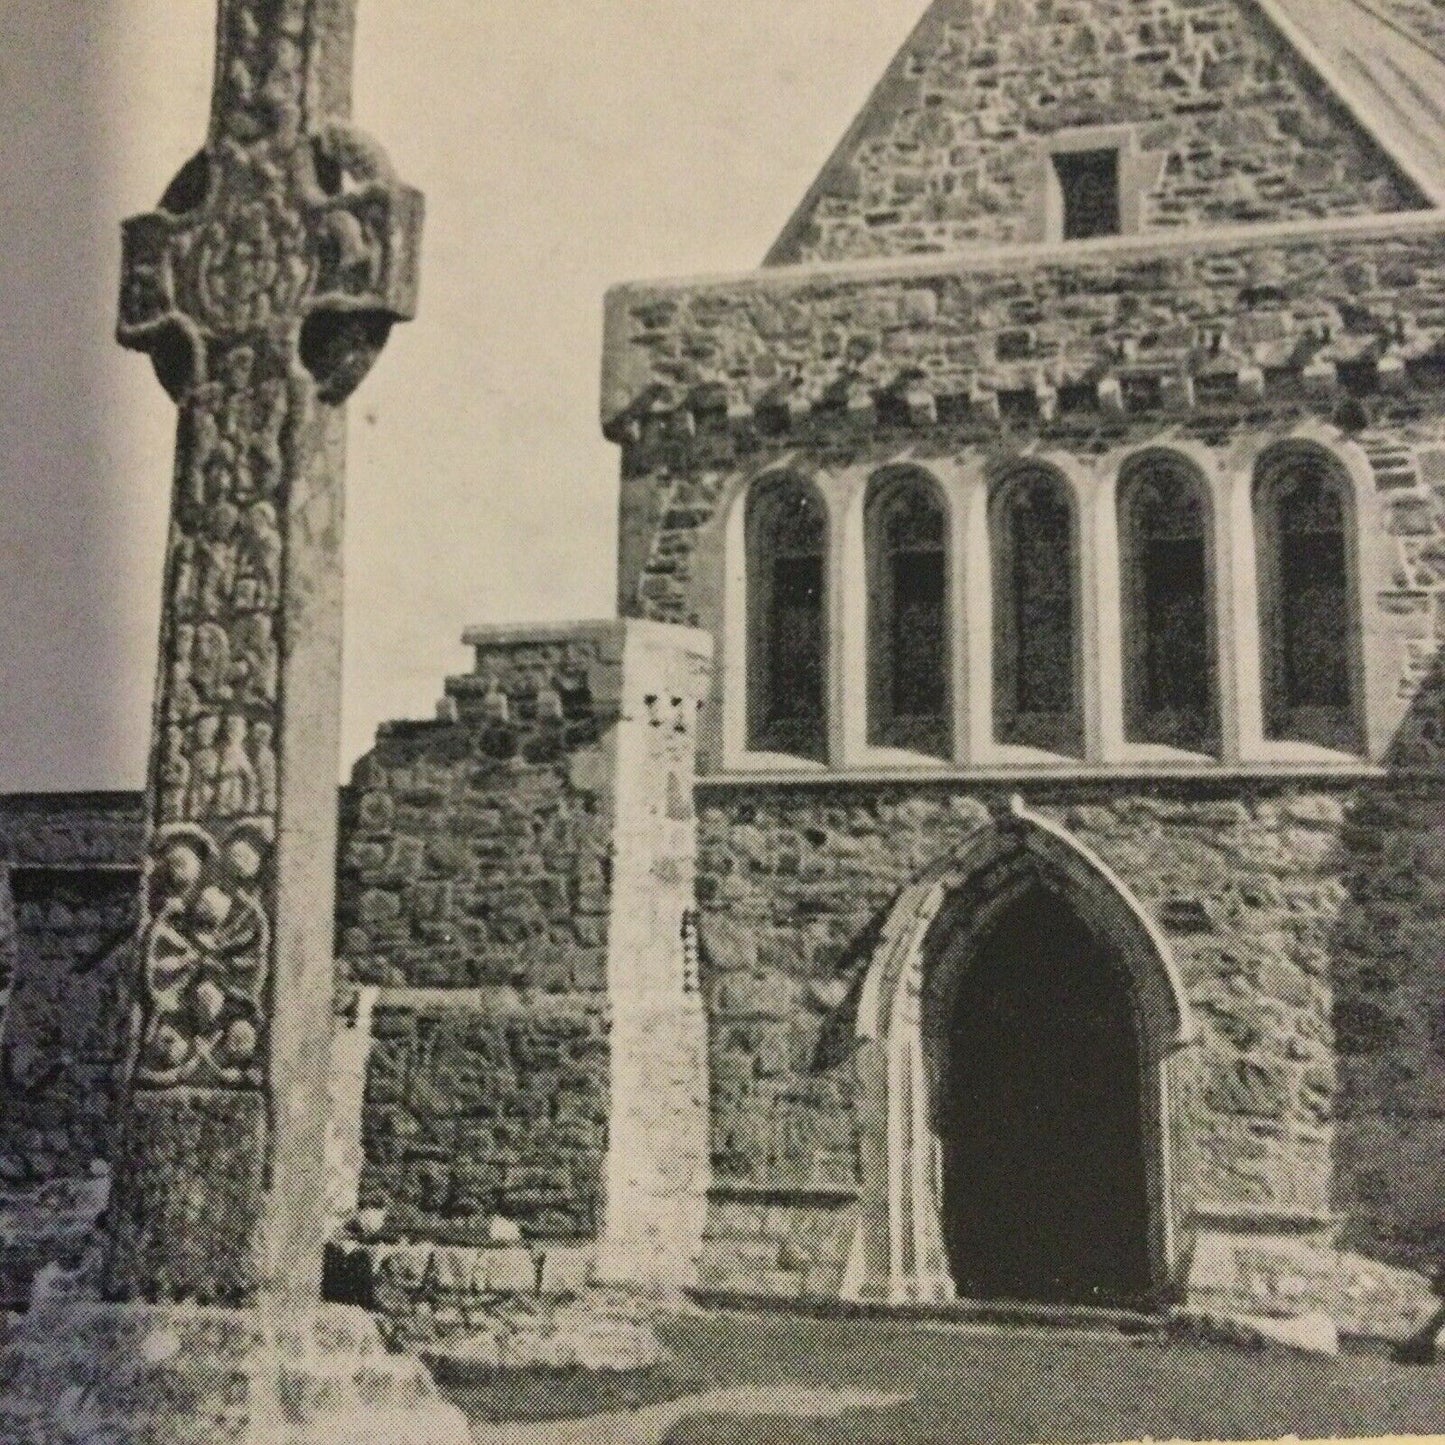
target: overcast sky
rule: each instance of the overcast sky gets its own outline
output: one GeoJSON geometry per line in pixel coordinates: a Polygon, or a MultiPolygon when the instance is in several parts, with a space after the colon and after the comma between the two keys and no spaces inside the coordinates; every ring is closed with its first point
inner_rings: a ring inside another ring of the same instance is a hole
{"type": "MultiPolygon", "coordinates": [[[[597,400],[603,291],[617,280],[746,269],[758,262],[924,6],[918,0],[361,0],[355,118],[387,145],[402,177],[427,193],[420,317],[396,331],[381,361],[350,404],[344,766],[368,746],[378,720],[431,714],[443,677],[467,666],[458,636],[468,624],[613,614],[617,453],[599,434],[597,400]]],[[[148,731],[175,413],[143,360],[113,342],[119,218],[148,208],[203,136],[210,81],[213,0],[0,0],[0,559],[0,790],[140,786],[148,731]]]]}

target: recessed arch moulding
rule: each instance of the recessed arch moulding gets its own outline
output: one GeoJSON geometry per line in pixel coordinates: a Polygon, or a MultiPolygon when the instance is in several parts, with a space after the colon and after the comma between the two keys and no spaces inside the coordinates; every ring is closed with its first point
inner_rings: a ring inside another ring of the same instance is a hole
{"type": "Polygon", "coordinates": [[[1168,942],[1125,884],[1098,856],[1059,825],[1013,798],[1008,808],[952,856],[929,868],[902,890],[889,912],[857,996],[855,1022],[861,1185],[854,1246],[842,1287],[845,1296],[896,1303],[949,1300],[957,1294],[943,1238],[943,1143],[939,1133],[947,1064],[949,1005],[964,972],[976,965],[994,921],[1030,887],[1041,887],[1068,906],[1099,940],[1105,942],[1126,970],[1139,1048],[1139,1104],[1148,1195],[1148,1253],[1152,1289],[1162,1298],[1178,1283],[1180,1233],[1189,1206],[1180,1196],[1182,1120],[1178,1095],[1197,1036],[1188,999],[1168,942]]]}
{"type": "MultiPolygon", "coordinates": [[[[1338,891],[1326,874],[1349,789],[1267,785],[1246,796],[1188,783],[1030,781],[1011,791],[979,782],[786,783],[702,778],[699,787],[699,894],[710,1039],[713,1181],[700,1275],[704,1287],[742,1294],[790,1294],[906,1305],[980,1296],[958,1259],[965,1110],[978,1109],[973,1048],[1000,1058],[957,1002],[987,1000],[996,980],[1030,978],[1028,952],[1005,956],[1009,922],[1035,906],[1045,955],[1051,929],[1085,938],[1078,957],[1132,1024],[1109,1087],[1129,1090],[1134,1142],[1118,1181],[1139,1224],[1129,1241],[1148,1287],[1118,1291],[1112,1302],[1194,1303],[1249,1312],[1336,1307],[1342,1217],[1352,1185],[1336,1157],[1332,998],[1326,958],[1285,955],[1282,929],[1320,941],[1337,928],[1338,891]],[[1253,1266],[1309,1280],[1308,1301],[1251,1296],[1253,1266]]],[[[1048,1143],[1024,1126],[1004,1145],[1051,1160],[1048,1143]]],[[[1087,1012],[1093,983],[1048,996],[1087,1012]]],[[[1110,1299],[1109,1277],[1094,1297],[1067,1283],[1057,1297],[1110,1299]]],[[[1076,1070],[1066,1029],[1059,1063],[1076,1070]]],[[[1089,1198],[1110,1199],[1112,1174],[1089,1198]]],[[[1346,1241],[1377,1251],[1356,1228],[1346,1241]]]]}

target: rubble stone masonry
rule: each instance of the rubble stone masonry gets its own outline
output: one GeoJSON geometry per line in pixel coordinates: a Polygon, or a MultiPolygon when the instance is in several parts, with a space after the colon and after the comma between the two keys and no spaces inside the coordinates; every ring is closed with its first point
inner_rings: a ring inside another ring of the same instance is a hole
{"type": "Polygon", "coordinates": [[[1307,68],[1287,51],[1257,8],[1225,0],[1171,0],[1142,6],[1127,0],[1055,3],[1051,0],[1013,0],[991,5],[960,3],[935,9],[894,64],[864,115],[862,131],[850,134],[770,258],[773,263],[840,259],[1042,239],[1038,203],[1049,140],[1063,132],[1125,127],[1137,154],[1138,230],[1150,231],[1409,209],[1419,199],[1379,150],[1342,114],[1307,68]]]}
{"type": "MultiPolygon", "coordinates": [[[[1344,1214],[1347,1243],[1389,1260],[1428,1264],[1441,1241],[1445,1107],[1438,961],[1445,949],[1445,813],[1439,784],[1197,781],[1036,783],[1020,790],[1031,809],[1065,827],[1128,885],[1170,942],[1200,1035],[1182,1061],[1175,1164],[1178,1213],[1230,1211],[1306,1220],[1344,1214]]],[[[835,783],[752,785],[717,781],[699,790],[703,979],[709,1003],[715,1180],[706,1281],[717,1288],[765,1288],[790,1294],[836,1292],[852,1227],[848,1215],[858,1183],[857,1129],[846,1003],[869,959],[883,913],[901,888],[931,864],[952,855],[1008,801],[1003,790],[974,784],[835,783]]]]}
{"type": "Polygon", "coordinates": [[[694,1266],[707,1160],[702,1004],[684,992],[684,919],[692,901],[692,782],[696,711],[707,679],[705,637],[686,648],[687,633],[646,623],[599,623],[572,627],[475,631],[476,670],[449,682],[439,722],[385,727],[345,796],[338,927],[342,978],[379,987],[363,1120],[362,1204],[387,1208],[387,1234],[485,1244],[494,1216],[504,1216],[533,1241],[604,1241],[610,1271],[623,1279],[660,1266],[674,1237],[685,1254],[688,1241],[670,1209],[691,1207],[694,1266]]]}

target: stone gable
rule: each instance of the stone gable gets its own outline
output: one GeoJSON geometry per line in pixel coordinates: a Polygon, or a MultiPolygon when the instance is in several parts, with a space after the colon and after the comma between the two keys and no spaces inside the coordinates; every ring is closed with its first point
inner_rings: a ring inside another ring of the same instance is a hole
{"type": "Polygon", "coordinates": [[[1254,5],[1234,0],[1094,0],[1088,4],[1059,0],[936,0],[767,258],[773,264],[943,251],[1048,239],[1042,208],[1052,147],[1064,137],[1111,128],[1107,142],[1123,146],[1121,182],[1134,196],[1133,230],[1147,232],[1400,211],[1422,204],[1414,187],[1254,5]]]}

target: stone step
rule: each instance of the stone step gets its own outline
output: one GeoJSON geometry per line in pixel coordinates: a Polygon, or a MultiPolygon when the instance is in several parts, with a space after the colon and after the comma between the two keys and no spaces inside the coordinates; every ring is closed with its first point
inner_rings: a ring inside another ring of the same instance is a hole
{"type": "Polygon", "coordinates": [[[689,1298],[703,1308],[741,1312],[785,1312],[832,1319],[883,1319],[1084,1332],[1109,1336],[1163,1336],[1169,1327],[1166,1314],[1139,1309],[1016,1301],[959,1300],[932,1302],[902,1302],[862,1301],[801,1295],[783,1296],[708,1289],[689,1290],[689,1298]]]}
{"type": "Polygon", "coordinates": [[[1401,444],[1393,434],[1375,434],[1363,431],[1357,439],[1370,461],[1378,490],[1390,491],[1417,486],[1420,479],[1417,461],[1413,448],[1401,444]]]}

